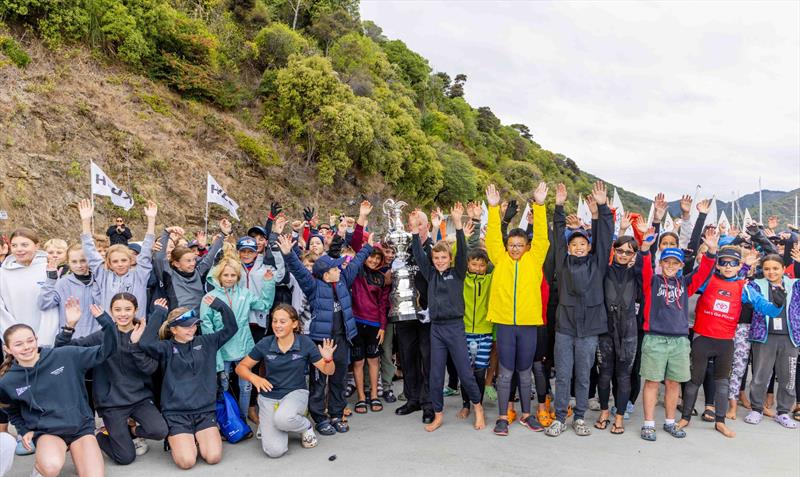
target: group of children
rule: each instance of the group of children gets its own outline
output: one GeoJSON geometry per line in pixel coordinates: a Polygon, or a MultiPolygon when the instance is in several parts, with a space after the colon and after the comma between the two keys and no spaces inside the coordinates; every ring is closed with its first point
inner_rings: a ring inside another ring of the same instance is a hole
{"type": "Polygon", "coordinates": [[[24,227],[13,232],[0,250],[0,328],[4,358],[0,370],[0,444],[8,440],[8,421],[15,427],[17,454],[35,453],[34,475],[58,475],[68,449],[80,475],[103,475],[103,454],[118,464],[129,464],[148,449],[147,440],[164,440],[178,468],[191,469],[199,456],[210,465],[221,461],[223,449],[216,411],[221,391],[234,393],[242,422],[253,421],[264,452],[272,458],[287,453],[289,434],[300,434],[302,447],[315,447],[318,434],[332,435],[349,431],[347,396],[356,392],[355,413],[381,412],[384,403],[397,401],[391,386],[395,374],[403,374],[406,404],[394,410],[400,416],[422,410],[426,432],[444,425],[444,390],[460,385],[463,404],[457,418],[474,417],[474,429],[486,427],[485,396],[498,402],[498,416],[492,432],[503,437],[517,419],[513,403],[520,400],[519,424],[555,438],[566,430],[569,415],[576,435],[589,436],[593,428],[621,434],[641,388],[644,412],[641,439],[656,441],[655,411],[659,388],[664,383],[665,432],[674,437],[685,438],[701,385],[707,404],[702,416],[727,438],[736,435],[725,420],[736,418],[737,397],[751,407],[744,421],[753,425],[772,412],[764,400],[775,394],[778,424],[795,429],[799,418],[800,283],[794,278],[800,254],[795,231],[778,233],[773,224],[737,232],[704,225],[709,201],[697,203],[698,219],[690,223],[691,198],[683,197],[680,234],[659,231],[667,206],[662,194],[656,197],[652,224],[628,215],[615,236],[615,213],[608,205],[605,185],[597,181],[586,200],[593,214],[590,225],[565,212],[566,187],[557,185],[552,226],[548,225],[545,203],[550,189],[543,182],[533,191],[527,229],[510,228],[518,205],[503,202],[495,186],[486,188],[488,215],[484,231],[480,205],[455,203],[449,216],[456,233],[449,242],[440,210],[428,217],[418,209],[410,213],[407,226],[412,235],[407,264],[398,263],[395,243],[377,242],[368,222],[373,205],[362,201],[357,219],[340,218],[321,225],[312,208],[291,225],[277,202],[272,204],[264,226],[254,226],[236,240],[228,220],[219,221],[220,232],[208,247],[202,232],[190,243],[183,227],[166,227],[156,241],[156,204],[149,202],[143,211],[148,225],[142,243],[104,245],[92,232],[93,207],[86,199],[78,204],[83,232],[74,246],[53,238],[40,251],[38,234],[24,227]],[[412,266],[419,320],[390,323],[394,268],[412,266]],[[593,426],[584,419],[596,389],[600,414],[593,426]],[[748,403],[744,382],[749,361],[753,370],[748,403]],[[530,407],[533,388],[539,405],[530,407]]]}

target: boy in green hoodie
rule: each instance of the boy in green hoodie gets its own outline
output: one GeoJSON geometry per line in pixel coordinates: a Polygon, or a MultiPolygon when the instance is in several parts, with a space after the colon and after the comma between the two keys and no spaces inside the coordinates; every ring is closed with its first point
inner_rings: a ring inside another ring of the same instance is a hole
{"type": "MultiPolygon", "coordinates": [[[[486,382],[486,372],[489,366],[489,359],[493,341],[493,323],[487,321],[489,299],[492,277],[491,265],[486,251],[479,248],[474,248],[476,241],[470,240],[468,255],[468,271],[464,284],[464,299],[465,303],[464,320],[467,344],[474,375],[483,399],[486,382]]],[[[462,408],[458,414],[458,418],[465,419],[470,415],[470,401],[462,387],[462,408]]],[[[474,227],[469,224],[464,229],[471,232],[474,227]]]]}

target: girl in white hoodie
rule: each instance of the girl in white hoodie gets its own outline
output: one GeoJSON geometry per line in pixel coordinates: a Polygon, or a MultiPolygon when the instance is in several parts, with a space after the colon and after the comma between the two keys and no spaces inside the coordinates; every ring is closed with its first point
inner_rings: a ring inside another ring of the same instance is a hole
{"type": "Polygon", "coordinates": [[[11,325],[21,323],[29,325],[35,332],[41,346],[52,347],[58,331],[59,316],[58,309],[41,310],[38,305],[39,296],[46,282],[48,258],[47,253],[39,249],[40,238],[33,230],[26,228],[18,228],[10,236],[11,254],[4,260],[0,269],[0,335],[11,325]]]}

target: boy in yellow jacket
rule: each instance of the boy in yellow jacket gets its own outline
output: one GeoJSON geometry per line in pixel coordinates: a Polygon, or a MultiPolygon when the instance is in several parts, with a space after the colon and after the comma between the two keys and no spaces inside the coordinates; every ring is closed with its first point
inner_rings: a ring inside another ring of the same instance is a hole
{"type": "MultiPolygon", "coordinates": [[[[508,436],[508,424],[507,407],[513,373],[518,373],[521,390],[530,390],[531,372],[537,341],[537,325],[543,325],[542,313],[541,284],[543,277],[542,267],[549,247],[546,214],[544,203],[548,190],[546,183],[541,182],[533,193],[533,239],[530,244],[524,230],[517,228],[509,231],[507,242],[504,246],[500,224],[501,220],[499,208],[500,196],[494,185],[488,185],[486,193],[489,210],[486,237],[486,247],[489,258],[495,266],[489,302],[488,321],[495,324],[499,362],[497,381],[499,416],[494,429],[495,435],[508,436]]],[[[522,391],[520,398],[521,407],[520,424],[537,432],[544,430],[530,411],[530,393],[522,391]]]]}

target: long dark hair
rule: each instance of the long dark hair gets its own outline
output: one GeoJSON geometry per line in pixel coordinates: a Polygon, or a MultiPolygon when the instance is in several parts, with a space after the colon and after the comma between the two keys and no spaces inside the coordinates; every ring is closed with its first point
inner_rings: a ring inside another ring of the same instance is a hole
{"type": "MultiPolygon", "coordinates": [[[[7,345],[10,340],[10,336],[17,331],[26,329],[31,331],[35,337],[35,332],[32,327],[25,324],[15,324],[6,329],[3,335],[3,343],[7,345]]],[[[9,353],[0,365],[0,377],[2,377],[10,368],[13,365],[14,361],[13,355],[9,353]]]]}

